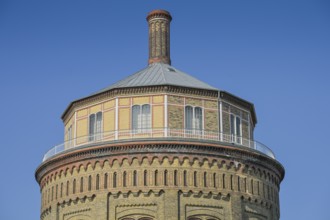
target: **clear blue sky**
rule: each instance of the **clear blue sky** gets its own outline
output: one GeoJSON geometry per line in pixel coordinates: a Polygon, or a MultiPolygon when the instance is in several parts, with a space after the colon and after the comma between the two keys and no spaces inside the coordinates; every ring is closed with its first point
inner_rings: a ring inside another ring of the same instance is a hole
{"type": "Polygon", "coordinates": [[[54,145],[61,143],[63,139],[63,128],[60,116],[71,101],[90,94],[119,80],[145,67],[148,55],[146,14],[153,9],[165,9],[171,11],[173,18],[171,29],[171,59],[174,66],[214,86],[232,93],[254,103],[258,117],[255,138],[271,147],[286,170],[286,176],[281,185],[281,220],[310,219],[326,220],[330,219],[328,200],[330,193],[329,135],[330,81],[330,0],[287,0],[265,1],[261,0],[177,1],[128,1],[46,0],[34,1],[0,0],[0,114],[2,118],[0,128],[1,144],[0,219],[40,219],[40,199],[39,188],[34,178],[34,171],[41,162],[44,153],[54,145]]]}

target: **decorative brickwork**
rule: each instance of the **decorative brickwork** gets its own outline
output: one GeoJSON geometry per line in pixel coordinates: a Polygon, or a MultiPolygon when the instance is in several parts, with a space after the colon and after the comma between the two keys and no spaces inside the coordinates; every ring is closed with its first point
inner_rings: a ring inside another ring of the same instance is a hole
{"type": "MultiPolygon", "coordinates": [[[[35,176],[41,190],[41,220],[188,220],[259,219],[276,220],[280,219],[279,202],[280,183],[284,177],[284,168],[271,153],[264,152],[253,145],[253,130],[257,121],[253,104],[223,91],[219,91],[195,79],[187,78],[189,84],[163,83],[153,85],[143,84],[133,87],[130,83],[135,79],[129,78],[128,87],[112,87],[71,103],[62,115],[65,131],[64,144],[51,149],[45,156],[43,161],[36,171],[35,176]]],[[[172,18],[168,11],[156,10],[148,14],[149,36],[149,67],[160,68],[156,62],[170,64],[169,35],[169,25],[172,18]]],[[[179,73],[167,65],[168,77],[179,73]]],[[[264,145],[263,150],[270,150],[264,145]]],[[[152,81],[157,79],[151,75],[152,81]]]]}

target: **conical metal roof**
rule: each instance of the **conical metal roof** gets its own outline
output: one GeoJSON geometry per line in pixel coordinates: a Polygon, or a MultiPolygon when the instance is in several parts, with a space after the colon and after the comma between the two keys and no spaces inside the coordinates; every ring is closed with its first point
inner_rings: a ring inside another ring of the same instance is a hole
{"type": "Polygon", "coordinates": [[[141,70],[136,73],[129,76],[118,82],[95,93],[93,95],[100,93],[117,88],[140,87],[146,86],[169,85],[186,87],[191,88],[203,89],[210,90],[214,90],[218,91],[218,89],[209,85],[208,84],[197,79],[181,71],[170,65],[162,63],[153,63],[146,68],[141,70]]]}

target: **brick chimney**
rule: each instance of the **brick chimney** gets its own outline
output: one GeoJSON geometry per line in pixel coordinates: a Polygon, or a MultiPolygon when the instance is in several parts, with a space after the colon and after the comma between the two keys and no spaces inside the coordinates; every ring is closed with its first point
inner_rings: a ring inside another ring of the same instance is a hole
{"type": "Polygon", "coordinates": [[[148,63],[150,64],[158,62],[160,63],[171,64],[170,55],[170,23],[172,18],[169,12],[164,10],[153,10],[148,14],[147,19],[149,27],[149,58],[148,63]]]}

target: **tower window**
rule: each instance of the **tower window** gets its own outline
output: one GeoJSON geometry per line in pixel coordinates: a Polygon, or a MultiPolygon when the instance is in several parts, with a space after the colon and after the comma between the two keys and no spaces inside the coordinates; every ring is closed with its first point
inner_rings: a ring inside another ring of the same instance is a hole
{"type": "Polygon", "coordinates": [[[177,182],[177,170],[175,170],[174,173],[174,185],[177,186],[178,185],[177,182]]]}
{"type": "Polygon", "coordinates": [[[164,185],[167,186],[168,184],[168,179],[167,181],[168,177],[168,172],[166,169],[164,172],[164,185]]]}
{"type": "Polygon", "coordinates": [[[127,174],[125,170],[123,173],[123,187],[127,187],[127,174]]]}
{"type": "Polygon", "coordinates": [[[240,117],[233,114],[231,114],[230,117],[230,125],[231,137],[231,141],[237,143],[241,144],[242,142],[241,133],[241,119],[240,117]]]}
{"type": "Polygon", "coordinates": [[[62,199],[63,193],[63,183],[61,183],[60,192],[60,196],[62,199]]]}
{"type": "Polygon", "coordinates": [[[154,185],[157,186],[158,184],[158,170],[156,170],[154,176],[154,185]]]}
{"type": "Polygon", "coordinates": [[[106,172],[104,175],[104,188],[105,190],[108,186],[108,175],[106,172]]]}
{"type": "Polygon", "coordinates": [[[117,175],[116,171],[113,175],[113,188],[116,188],[117,186],[117,175]]]}
{"type": "Polygon", "coordinates": [[[208,173],[204,172],[204,187],[207,187],[207,174],[208,173]]]}
{"type": "Polygon", "coordinates": [[[198,107],[186,106],[185,109],[185,128],[187,131],[187,132],[195,134],[199,134],[203,127],[203,113],[202,108],[198,107]]]}
{"type": "Polygon", "coordinates": [[[194,171],[194,176],[193,177],[194,183],[194,187],[197,187],[197,171],[194,171]]]}
{"type": "Polygon", "coordinates": [[[69,181],[67,181],[66,188],[67,186],[66,192],[66,196],[70,195],[69,194],[69,181]]]}
{"type": "Polygon", "coordinates": [[[73,180],[72,193],[75,194],[76,192],[76,179],[73,180]]]}
{"type": "Polygon", "coordinates": [[[100,140],[102,136],[101,134],[102,132],[102,112],[99,112],[95,114],[91,114],[89,117],[89,141],[91,141],[100,140]]]}
{"type": "Polygon", "coordinates": [[[98,173],[96,176],[96,190],[99,190],[99,184],[100,186],[99,182],[101,182],[99,180],[100,178],[98,173]]]}
{"type": "Polygon", "coordinates": [[[184,186],[187,186],[187,171],[185,170],[183,174],[183,178],[184,186]]]}
{"type": "Polygon", "coordinates": [[[89,176],[88,181],[88,191],[91,191],[92,185],[92,178],[93,177],[89,176]]]}
{"type": "Polygon", "coordinates": [[[216,174],[217,173],[213,173],[213,187],[217,188],[215,187],[217,187],[216,174]]]}
{"type": "Polygon", "coordinates": [[[137,186],[137,172],[138,171],[134,170],[133,175],[133,186],[137,186]]]}
{"type": "Polygon", "coordinates": [[[83,190],[83,177],[81,177],[80,182],[80,191],[82,194],[83,190]]]}
{"type": "Polygon", "coordinates": [[[144,179],[143,177],[144,182],[144,186],[147,186],[147,170],[144,170],[144,179]]]}
{"type": "Polygon", "coordinates": [[[149,104],[146,104],[142,105],[134,105],[132,108],[132,128],[135,133],[140,133],[147,132],[150,130],[151,126],[151,121],[150,106],[149,104]]]}

